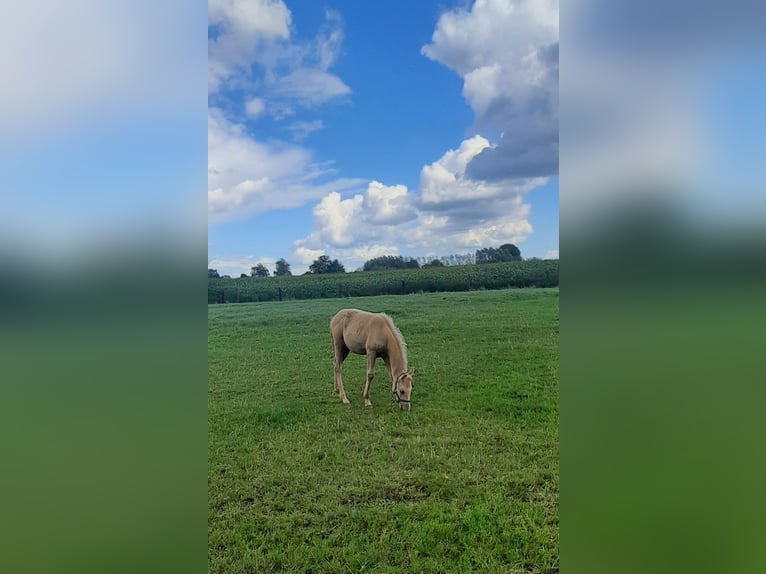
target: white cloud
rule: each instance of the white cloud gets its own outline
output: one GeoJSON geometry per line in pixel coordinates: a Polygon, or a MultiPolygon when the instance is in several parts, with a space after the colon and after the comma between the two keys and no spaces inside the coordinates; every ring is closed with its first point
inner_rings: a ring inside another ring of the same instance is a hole
{"type": "Polygon", "coordinates": [[[398,255],[399,251],[398,247],[394,245],[366,245],[354,248],[337,250],[333,252],[333,258],[338,258],[344,265],[346,271],[353,271],[362,267],[365,262],[373,258],[389,255],[398,255]]]}
{"type": "Polygon", "coordinates": [[[460,8],[443,13],[440,17],[430,43],[422,48],[423,54],[457,72],[464,80],[463,94],[475,113],[478,130],[503,134],[496,146],[488,147],[466,169],[472,177],[496,181],[513,177],[555,176],[558,169],[558,0],[477,0],[470,9],[460,8]]]}
{"type": "Polygon", "coordinates": [[[434,204],[457,200],[473,200],[498,194],[498,186],[487,185],[469,180],[464,177],[466,168],[469,162],[482,151],[490,146],[489,142],[481,136],[477,135],[462,142],[458,150],[449,150],[438,160],[430,165],[424,166],[421,172],[420,183],[421,200],[425,204],[434,204]]]}
{"type": "Polygon", "coordinates": [[[377,181],[370,182],[364,194],[357,194],[344,199],[340,193],[331,193],[324,197],[314,209],[314,231],[294,244],[297,248],[310,249],[352,261],[388,254],[396,254],[404,248],[406,255],[418,255],[438,249],[441,254],[460,253],[503,243],[522,243],[533,230],[528,220],[531,207],[523,201],[525,193],[546,182],[546,178],[533,178],[508,182],[489,183],[471,180],[464,175],[468,162],[489,145],[486,139],[476,136],[464,141],[457,150],[449,150],[437,161],[422,168],[420,194],[410,193],[404,185],[387,186],[377,181]],[[370,255],[369,244],[376,247],[375,255],[370,255]]]}
{"type": "Polygon", "coordinates": [[[379,225],[393,225],[411,220],[413,213],[411,203],[411,198],[405,185],[386,186],[379,182],[373,180],[368,186],[365,201],[368,208],[368,218],[370,222],[379,225]]]}
{"type": "Polygon", "coordinates": [[[319,69],[326,71],[334,64],[340,53],[344,36],[342,25],[342,19],[339,12],[331,10],[326,10],[325,15],[326,23],[316,40],[316,52],[318,55],[318,63],[319,69]]]}
{"type": "Polygon", "coordinates": [[[559,259],[559,251],[560,250],[557,249],[553,250],[547,250],[544,256],[543,259],[559,259]]]}
{"type": "Polygon", "coordinates": [[[258,52],[264,42],[290,38],[291,12],[281,0],[208,0],[208,26],[219,32],[208,43],[208,92],[213,93],[220,91],[223,83],[233,76],[246,70],[256,59],[258,52]]]}
{"type": "Polygon", "coordinates": [[[208,211],[210,223],[214,223],[241,218],[270,209],[296,207],[334,191],[343,190],[359,185],[359,180],[337,179],[317,184],[317,179],[328,174],[326,168],[316,163],[308,150],[294,145],[271,143],[267,145],[254,139],[242,125],[233,123],[226,119],[219,109],[210,109],[208,116],[208,211]]]}
{"type": "Polygon", "coordinates": [[[316,259],[325,254],[325,251],[322,249],[310,249],[305,247],[301,245],[299,245],[294,249],[294,253],[299,260],[302,265],[307,267],[316,259]]]}
{"type": "Polygon", "coordinates": [[[530,209],[529,205],[523,203],[523,194],[545,183],[547,178],[533,178],[491,183],[473,180],[466,176],[466,168],[476,156],[489,147],[489,141],[477,135],[462,142],[458,150],[449,150],[439,160],[422,168],[420,190],[420,225],[416,230],[416,238],[422,244],[443,242],[466,247],[477,247],[509,242],[520,242],[533,231],[527,219],[530,209]]]}
{"type": "Polygon", "coordinates": [[[357,247],[394,233],[397,226],[413,220],[416,216],[412,198],[404,185],[387,186],[372,180],[364,194],[357,194],[344,200],[339,193],[333,192],[325,196],[313,210],[315,229],[308,237],[298,241],[295,245],[317,249],[335,249],[357,247]]]}
{"type": "Polygon", "coordinates": [[[293,140],[298,142],[302,141],[312,133],[323,128],[323,120],[314,120],[312,121],[296,121],[289,125],[288,128],[293,134],[293,140]]]}
{"type": "Polygon", "coordinates": [[[530,210],[528,205],[518,205],[518,213],[511,217],[500,217],[492,221],[472,227],[463,233],[455,234],[452,239],[457,244],[474,248],[479,248],[489,246],[495,246],[510,242],[515,244],[520,243],[533,231],[531,224],[526,219],[530,210]]]}
{"type": "Polygon", "coordinates": [[[254,118],[266,109],[276,118],[295,114],[295,105],[314,107],[351,93],[351,89],[340,78],[329,71],[340,53],[344,36],[341,16],[332,10],[326,11],[325,22],[315,38],[308,43],[290,42],[292,18],[290,11],[281,0],[210,0],[208,62],[208,91],[213,97],[230,86],[248,90],[257,89],[259,95],[251,100],[246,112],[254,118]]]}
{"type": "Polygon", "coordinates": [[[222,257],[214,258],[208,261],[208,268],[216,269],[221,276],[226,275],[237,278],[243,273],[250,275],[251,268],[259,264],[263,264],[272,273],[274,272],[276,259],[267,257],[255,257],[251,255],[240,257],[222,257]]]}
{"type": "Polygon", "coordinates": [[[245,109],[246,113],[248,117],[255,118],[259,116],[264,112],[265,108],[265,101],[261,98],[257,98],[253,97],[246,100],[245,109]]]}
{"type": "Polygon", "coordinates": [[[481,247],[495,246],[510,242],[519,245],[534,231],[528,220],[531,207],[523,202],[523,195],[515,195],[508,198],[502,198],[485,202],[471,202],[471,208],[467,212],[460,208],[445,211],[440,214],[430,213],[421,209],[416,226],[408,233],[402,233],[409,247],[419,252],[427,248],[438,249],[441,254],[458,253],[474,250],[481,247]]]}
{"type": "Polygon", "coordinates": [[[360,236],[364,234],[362,221],[363,217],[363,207],[364,197],[356,194],[352,199],[342,200],[339,193],[333,192],[326,196],[314,209],[314,217],[320,228],[320,233],[324,241],[336,247],[345,247],[357,241],[360,236]]]}
{"type": "Polygon", "coordinates": [[[295,107],[291,105],[284,102],[269,102],[269,113],[272,118],[279,121],[296,115],[296,111],[295,107]]]}
{"type": "Polygon", "coordinates": [[[395,245],[385,245],[379,244],[365,245],[349,248],[311,249],[304,246],[305,240],[300,240],[295,243],[293,254],[293,260],[297,260],[296,264],[290,266],[295,275],[303,274],[316,259],[323,255],[327,255],[333,259],[338,259],[349,272],[359,268],[369,259],[386,255],[399,255],[399,248],[395,245]]]}
{"type": "Polygon", "coordinates": [[[366,261],[373,258],[389,255],[398,255],[399,251],[398,247],[394,245],[367,245],[341,252],[345,259],[350,259],[354,263],[358,263],[362,264],[366,261]]]}
{"type": "Polygon", "coordinates": [[[300,68],[275,80],[272,91],[278,96],[293,100],[308,106],[314,106],[325,103],[332,99],[350,94],[352,90],[338,77],[320,69],[300,68]]]}
{"type": "Polygon", "coordinates": [[[324,126],[321,119],[304,120],[298,115],[303,107],[314,107],[350,93],[350,88],[338,77],[329,72],[341,51],[343,37],[342,20],[337,12],[327,11],[324,22],[314,39],[304,44],[290,41],[292,15],[282,0],[210,0],[209,37],[208,194],[208,213],[211,224],[247,217],[255,213],[272,209],[297,207],[331,193],[357,187],[362,181],[351,179],[333,179],[329,163],[319,164],[309,149],[296,144],[324,126]],[[293,144],[275,139],[262,139],[238,119],[243,113],[227,115],[231,98],[238,97],[228,91],[233,88],[245,91],[249,95],[240,108],[248,119],[253,119],[268,115],[274,120],[295,119],[284,128],[292,134],[293,144]]]}
{"type": "Polygon", "coordinates": [[[218,35],[219,39],[226,36],[238,36],[243,40],[247,39],[251,41],[255,39],[275,37],[288,37],[291,20],[291,15],[289,10],[281,0],[208,0],[208,26],[222,25],[226,28],[218,35]]]}
{"type": "MultiPolygon", "coordinates": [[[[423,55],[440,62],[464,77],[479,72],[480,76],[490,72],[494,76],[492,96],[499,97],[506,95],[527,96],[530,88],[539,84],[541,78],[536,56],[539,48],[558,42],[558,0],[477,0],[469,11],[461,8],[443,13],[440,17],[430,43],[422,48],[423,55]]],[[[474,106],[475,101],[469,98],[469,102],[474,106]]]]}

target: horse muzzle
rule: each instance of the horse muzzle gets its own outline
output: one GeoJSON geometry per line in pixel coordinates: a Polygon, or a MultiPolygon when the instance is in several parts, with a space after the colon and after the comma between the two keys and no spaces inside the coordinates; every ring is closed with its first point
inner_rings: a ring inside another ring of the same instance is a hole
{"type": "Polygon", "coordinates": [[[400,410],[405,411],[409,411],[411,407],[411,400],[402,399],[396,391],[394,391],[393,396],[393,402],[399,404],[400,410]]]}

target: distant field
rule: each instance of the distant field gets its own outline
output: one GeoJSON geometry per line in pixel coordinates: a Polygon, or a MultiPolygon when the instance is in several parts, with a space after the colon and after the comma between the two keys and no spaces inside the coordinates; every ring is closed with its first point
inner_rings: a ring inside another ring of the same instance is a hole
{"type": "Polygon", "coordinates": [[[503,290],[209,306],[209,571],[213,573],[274,573],[558,572],[558,349],[559,301],[557,288],[503,290]],[[408,343],[410,366],[415,369],[412,411],[403,414],[391,401],[390,382],[380,359],[371,391],[372,409],[363,407],[364,357],[351,354],[344,365],[344,383],[351,405],[342,405],[333,391],[330,318],[344,306],[387,312],[393,317],[408,343]]]}
{"type": "Polygon", "coordinates": [[[408,269],[346,273],[259,278],[212,278],[208,280],[208,303],[254,302],[286,300],[341,297],[356,297],[377,295],[465,291],[484,289],[503,289],[511,287],[558,287],[559,260],[529,260],[502,263],[463,265],[432,268],[408,269]]]}

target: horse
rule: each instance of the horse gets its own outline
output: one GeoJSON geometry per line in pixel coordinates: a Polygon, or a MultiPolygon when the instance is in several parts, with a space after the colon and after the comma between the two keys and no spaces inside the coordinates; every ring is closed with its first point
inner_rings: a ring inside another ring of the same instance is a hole
{"type": "Polygon", "coordinates": [[[407,348],[403,336],[390,317],[384,313],[372,313],[356,309],[342,309],[331,319],[330,328],[333,341],[334,361],[334,388],[344,405],[349,403],[342,383],[342,364],[350,352],[367,356],[367,377],[363,395],[366,407],[371,407],[369,392],[373,377],[376,358],[381,357],[384,361],[392,381],[393,400],[400,405],[400,410],[409,411],[411,406],[412,377],[413,371],[407,369],[407,348]]]}

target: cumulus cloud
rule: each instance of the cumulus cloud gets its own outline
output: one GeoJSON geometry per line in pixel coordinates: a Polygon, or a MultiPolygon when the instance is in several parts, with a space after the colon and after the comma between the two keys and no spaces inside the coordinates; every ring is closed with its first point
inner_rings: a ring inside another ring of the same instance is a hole
{"type": "Polygon", "coordinates": [[[489,141],[478,135],[463,141],[457,150],[449,150],[437,161],[424,167],[421,172],[420,185],[422,203],[433,207],[439,204],[446,204],[450,205],[460,201],[472,201],[497,195],[502,188],[473,181],[465,177],[466,168],[472,159],[490,146],[489,141]]]}
{"type": "Polygon", "coordinates": [[[345,257],[352,261],[366,255],[362,261],[380,255],[397,254],[402,247],[415,254],[437,249],[443,253],[457,253],[509,242],[520,244],[533,230],[529,221],[530,205],[523,202],[525,193],[546,182],[546,178],[534,178],[492,183],[472,180],[465,175],[466,168],[476,156],[489,147],[488,141],[479,135],[462,142],[458,149],[448,151],[438,160],[422,168],[420,193],[410,193],[404,185],[388,186],[376,181],[370,182],[364,194],[357,194],[344,199],[340,193],[331,193],[324,197],[314,209],[314,230],[309,236],[296,242],[296,248],[326,252],[333,257],[345,257]],[[375,246],[375,256],[365,250],[369,244],[375,246]]]}
{"type": "Polygon", "coordinates": [[[523,202],[523,196],[517,195],[489,202],[477,208],[454,208],[440,214],[424,211],[419,212],[418,223],[405,237],[409,238],[407,245],[412,249],[419,251],[426,248],[438,249],[441,253],[456,253],[475,250],[477,248],[508,243],[520,244],[534,231],[529,221],[530,205],[523,202]]]}
{"type": "Polygon", "coordinates": [[[523,194],[547,182],[546,178],[532,178],[489,182],[471,179],[467,174],[467,169],[477,157],[491,147],[486,139],[478,135],[463,141],[457,150],[449,150],[436,162],[422,168],[420,182],[420,201],[419,206],[422,224],[416,231],[421,242],[434,241],[436,235],[447,237],[456,245],[470,246],[491,244],[495,242],[520,241],[533,230],[526,219],[529,212],[529,206],[523,203],[523,194]]]}
{"type": "Polygon", "coordinates": [[[498,132],[499,138],[497,145],[485,147],[467,167],[466,172],[471,178],[497,181],[510,178],[555,176],[558,172],[558,0],[477,0],[470,9],[461,8],[446,12],[440,16],[430,44],[422,48],[423,54],[457,72],[464,80],[463,94],[476,115],[476,128],[481,131],[498,132]]]}
{"type": "Polygon", "coordinates": [[[365,201],[368,208],[368,218],[371,223],[378,225],[396,225],[410,220],[414,215],[412,204],[412,198],[408,192],[407,187],[403,185],[386,186],[379,182],[373,180],[368,186],[365,201]]]}
{"type": "Polygon", "coordinates": [[[372,180],[364,194],[357,194],[344,200],[339,192],[328,193],[313,210],[315,229],[308,237],[297,242],[295,246],[316,249],[327,247],[337,249],[361,245],[389,235],[394,227],[412,220],[417,216],[411,196],[404,185],[387,186],[372,180]]]}
{"type": "Polygon", "coordinates": [[[298,259],[301,264],[306,267],[310,265],[315,260],[326,253],[323,249],[310,249],[306,247],[302,246],[297,246],[294,250],[294,254],[298,259]]]}

